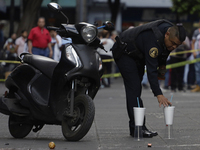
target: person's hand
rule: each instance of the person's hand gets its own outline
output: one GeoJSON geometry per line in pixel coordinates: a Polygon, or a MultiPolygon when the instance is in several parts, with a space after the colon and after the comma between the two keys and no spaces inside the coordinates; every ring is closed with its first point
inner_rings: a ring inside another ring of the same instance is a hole
{"type": "Polygon", "coordinates": [[[172,104],[167,98],[162,95],[157,95],[157,98],[159,103],[159,107],[161,107],[162,104],[164,107],[171,105],[169,106],[172,106],[172,104]]]}
{"type": "Polygon", "coordinates": [[[165,80],[166,66],[165,65],[161,65],[160,67],[159,65],[158,74],[158,80],[165,80]]]}
{"type": "Polygon", "coordinates": [[[102,43],[103,45],[107,44],[107,41],[105,41],[102,43]]]}
{"type": "Polygon", "coordinates": [[[28,49],[28,51],[31,55],[32,54],[32,50],[28,49]]]}
{"type": "Polygon", "coordinates": [[[161,65],[160,64],[159,69],[165,70],[166,69],[166,65],[161,65]]]}
{"type": "Polygon", "coordinates": [[[198,53],[194,52],[193,53],[194,58],[196,58],[197,54],[198,53]]]}
{"type": "Polygon", "coordinates": [[[53,51],[51,50],[50,50],[49,56],[51,59],[53,55],[53,51]]]}

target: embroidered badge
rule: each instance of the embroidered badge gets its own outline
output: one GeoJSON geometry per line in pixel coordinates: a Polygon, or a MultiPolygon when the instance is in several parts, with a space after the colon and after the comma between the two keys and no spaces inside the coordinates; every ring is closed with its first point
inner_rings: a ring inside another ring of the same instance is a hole
{"type": "Polygon", "coordinates": [[[152,58],[156,58],[158,55],[158,49],[156,47],[152,47],[149,52],[149,54],[152,58]]]}

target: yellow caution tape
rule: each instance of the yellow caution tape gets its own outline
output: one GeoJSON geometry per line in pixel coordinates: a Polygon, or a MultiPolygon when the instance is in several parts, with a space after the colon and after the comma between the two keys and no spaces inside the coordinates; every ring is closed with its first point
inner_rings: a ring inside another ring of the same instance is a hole
{"type": "MultiPolygon", "coordinates": [[[[170,53],[170,57],[171,56],[178,54],[192,53],[195,52],[200,51],[200,49],[194,49],[196,50],[191,50],[178,52],[174,52],[170,53]]],[[[106,59],[102,60],[102,62],[111,62],[115,60],[113,59],[106,59]]]]}
{"type": "Polygon", "coordinates": [[[114,73],[112,74],[105,74],[101,77],[104,78],[117,77],[121,77],[121,73],[114,73]]]}
{"type": "Polygon", "coordinates": [[[191,50],[178,52],[174,52],[170,53],[170,56],[174,55],[179,54],[191,53],[195,52],[200,51],[200,49],[194,49],[196,50],[191,50]]]}
{"type": "MultiPolygon", "coordinates": [[[[200,58],[198,58],[193,60],[183,61],[178,63],[170,64],[166,66],[166,69],[176,68],[181,66],[185,66],[187,64],[192,64],[198,62],[200,62],[200,58]]],[[[121,75],[120,73],[115,73],[113,74],[106,74],[101,77],[103,78],[118,77],[122,76],[121,75]]]]}
{"type": "Polygon", "coordinates": [[[178,67],[183,66],[187,64],[192,64],[198,62],[200,62],[200,58],[196,58],[198,59],[184,61],[178,63],[170,64],[166,66],[166,69],[169,69],[178,67]]]}
{"type": "MultiPolygon", "coordinates": [[[[200,58],[196,58],[198,59],[183,61],[178,63],[170,64],[166,66],[166,69],[169,69],[178,67],[183,66],[187,64],[192,64],[198,62],[200,62],[200,58]]],[[[119,77],[122,75],[119,73],[115,73],[111,74],[105,74],[101,77],[104,78],[115,77],[119,77]]],[[[198,51],[200,51],[200,49],[196,49],[198,50],[192,50],[181,52],[172,53],[169,55],[173,54],[171,55],[179,54],[188,53],[192,53],[198,51]]],[[[0,60],[0,62],[11,63],[18,63],[19,65],[20,61],[14,61],[0,60]]],[[[111,62],[115,60],[113,59],[106,59],[101,61],[105,62],[111,62]]],[[[0,79],[0,82],[3,82],[7,79],[0,79]]]]}
{"type": "Polygon", "coordinates": [[[20,61],[16,61],[6,60],[0,60],[0,64],[2,62],[9,63],[13,63],[20,64],[21,62],[20,61]]]}
{"type": "MultiPolygon", "coordinates": [[[[183,54],[187,53],[191,53],[195,52],[200,51],[200,49],[194,49],[196,50],[191,50],[179,52],[174,52],[170,53],[170,55],[183,54]]],[[[0,64],[1,62],[10,63],[14,63],[19,64],[22,62],[18,61],[4,60],[0,60],[0,64]]],[[[115,60],[113,59],[106,59],[102,60],[102,62],[111,62],[115,60]]]]}
{"type": "Polygon", "coordinates": [[[113,59],[106,59],[102,60],[102,62],[111,62],[115,60],[113,59]]]}

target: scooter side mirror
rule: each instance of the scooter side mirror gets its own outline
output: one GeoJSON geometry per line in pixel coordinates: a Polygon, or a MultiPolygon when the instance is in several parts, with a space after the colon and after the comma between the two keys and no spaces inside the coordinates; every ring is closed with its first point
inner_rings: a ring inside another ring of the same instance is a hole
{"type": "Polygon", "coordinates": [[[102,24],[105,26],[104,29],[110,31],[114,30],[114,24],[112,22],[108,21],[107,21],[102,24]]]}
{"type": "Polygon", "coordinates": [[[67,19],[67,25],[69,22],[69,20],[67,16],[62,12],[62,8],[59,4],[52,2],[48,4],[47,3],[47,7],[51,10],[55,12],[60,13],[67,19]]]}
{"type": "Polygon", "coordinates": [[[53,2],[52,2],[48,4],[47,3],[48,8],[53,11],[58,12],[58,13],[61,12],[62,7],[58,4],[53,2]]]}

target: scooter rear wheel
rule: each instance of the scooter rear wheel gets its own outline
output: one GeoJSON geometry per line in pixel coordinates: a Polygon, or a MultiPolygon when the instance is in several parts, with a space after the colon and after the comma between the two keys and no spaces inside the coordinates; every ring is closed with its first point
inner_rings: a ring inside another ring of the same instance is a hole
{"type": "Polygon", "coordinates": [[[9,117],[9,121],[8,123],[10,134],[15,138],[23,138],[27,136],[30,132],[32,130],[33,126],[32,124],[26,122],[26,117],[23,117],[14,115],[10,115],[9,117]]]}
{"type": "Polygon", "coordinates": [[[74,107],[74,117],[68,117],[64,116],[62,122],[62,132],[64,137],[69,141],[78,141],[84,137],[86,135],[90,128],[93,122],[95,113],[95,109],[93,101],[88,95],[80,95],[75,98],[74,107]]]}

